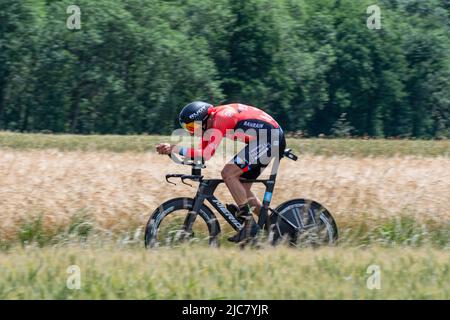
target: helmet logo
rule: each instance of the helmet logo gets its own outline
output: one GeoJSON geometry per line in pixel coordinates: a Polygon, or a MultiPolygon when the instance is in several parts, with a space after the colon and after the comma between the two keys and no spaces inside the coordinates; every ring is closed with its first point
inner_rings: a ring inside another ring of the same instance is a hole
{"type": "Polygon", "coordinates": [[[189,116],[190,119],[194,119],[199,115],[205,111],[205,110],[208,106],[207,107],[206,105],[202,107],[194,113],[190,115],[189,116]]]}

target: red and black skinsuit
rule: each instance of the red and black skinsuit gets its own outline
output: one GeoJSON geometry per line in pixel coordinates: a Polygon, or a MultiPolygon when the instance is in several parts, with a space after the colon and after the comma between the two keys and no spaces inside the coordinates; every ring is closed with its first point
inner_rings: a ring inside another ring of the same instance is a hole
{"type": "Polygon", "coordinates": [[[232,158],[231,162],[237,165],[242,169],[243,173],[241,177],[249,179],[256,179],[264,168],[270,163],[270,160],[277,156],[281,158],[283,152],[286,144],[283,132],[278,123],[269,115],[265,112],[257,108],[242,104],[234,103],[211,108],[209,112],[213,120],[212,126],[202,137],[202,141],[199,148],[181,148],[180,153],[188,158],[201,157],[205,160],[209,160],[214,154],[223,137],[233,140],[237,140],[245,143],[247,146],[232,158]]]}

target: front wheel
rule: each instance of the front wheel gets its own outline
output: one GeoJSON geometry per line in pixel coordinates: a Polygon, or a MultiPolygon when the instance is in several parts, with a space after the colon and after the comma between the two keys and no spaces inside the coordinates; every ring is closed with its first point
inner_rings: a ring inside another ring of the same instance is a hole
{"type": "Polygon", "coordinates": [[[285,241],[295,246],[309,246],[316,247],[322,245],[332,245],[338,240],[338,231],[336,223],[332,216],[327,209],[315,201],[303,199],[295,199],[286,202],[277,207],[270,216],[270,235],[272,238],[272,243],[275,244],[285,241]]]}
{"type": "Polygon", "coordinates": [[[159,206],[152,214],[146,226],[145,233],[145,247],[166,246],[173,246],[185,242],[202,242],[206,241],[211,245],[217,245],[217,236],[220,232],[220,225],[212,212],[207,206],[203,204],[200,209],[190,232],[186,232],[185,227],[185,222],[186,218],[192,210],[194,202],[193,198],[176,198],[167,201],[159,206]]]}

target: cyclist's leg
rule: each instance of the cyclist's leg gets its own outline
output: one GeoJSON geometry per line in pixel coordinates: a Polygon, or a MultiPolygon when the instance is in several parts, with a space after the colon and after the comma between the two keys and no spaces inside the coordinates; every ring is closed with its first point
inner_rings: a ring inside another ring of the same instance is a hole
{"type": "MultiPolygon", "coordinates": [[[[236,170],[236,176],[239,178],[249,179],[250,180],[257,179],[274,158],[279,161],[283,154],[286,144],[285,138],[282,130],[280,127],[274,135],[272,130],[265,131],[266,135],[265,138],[259,139],[257,143],[252,145],[250,143],[233,158],[231,163],[233,163],[243,171],[240,176],[236,170]]],[[[252,183],[243,183],[246,194],[247,203],[251,208],[252,213],[259,215],[262,204],[259,198],[251,191],[252,183]]],[[[236,202],[240,206],[241,202],[236,202]]],[[[242,197],[239,201],[243,201],[242,197]]]]}
{"type": "MultiPolygon", "coordinates": [[[[237,234],[227,239],[234,242],[239,242],[244,240],[249,236],[255,236],[257,233],[259,228],[254,219],[252,213],[259,214],[260,203],[256,196],[250,191],[251,183],[240,182],[240,178],[251,179],[256,179],[260,174],[263,166],[248,155],[252,152],[258,151],[258,149],[253,150],[248,144],[244,149],[239,152],[224,168],[222,172],[222,176],[234,199],[239,207],[236,217],[243,222],[245,221],[244,228],[240,230],[237,234]]],[[[252,147],[255,148],[254,144],[252,147]]]]}
{"type": "Polygon", "coordinates": [[[257,215],[259,215],[260,210],[262,206],[261,202],[257,196],[255,195],[253,191],[251,191],[252,183],[243,183],[243,185],[245,189],[248,203],[252,209],[252,212],[257,215]]]}
{"type": "MultiPolygon", "coordinates": [[[[283,154],[286,144],[285,138],[282,129],[280,128],[277,134],[272,134],[272,131],[267,131],[267,139],[262,139],[258,145],[257,151],[258,155],[253,162],[246,166],[247,163],[241,164],[237,164],[246,171],[241,176],[241,178],[250,179],[257,179],[264,170],[274,158],[279,161],[283,154]],[[262,161],[260,161],[259,157],[264,155],[268,156],[262,161]],[[268,145],[265,143],[268,142],[268,145]]],[[[259,215],[262,204],[258,197],[251,191],[252,183],[243,183],[246,190],[248,202],[253,209],[254,207],[253,213],[259,215]]],[[[235,159],[240,156],[249,156],[244,151],[249,152],[250,146],[248,146],[235,157],[235,159]]]]}
{"type": "Polygon", "coordinates": [[[242,169],[235,164],[229,163],[224,166],[224,167],[221,173],[222,177],[234,200],[239,207],[245,205],[247,202],[247,195],[246,190],[244,186],[240,180],[241,175],[243,174],[242,169]]]}
{"type": "MultiPolygon", "coordinates": [[[[249,144],[244,147],[238,154],[234,156],[230,163],[232,163],[240,169],[241,173],[239,179],[244,179],[253,180],[258,178],[266,166],[266,164],[259,162],[258,156],[268,148],[264,145],[261,147],[259,143],[255,144],[249,144]]],[[[260,201],[251,190],[252,183],[243,183],[241,182],[245,190],[245,204],[248,204],[254,213],[258,216],[261,207],[261,203],[260,201]]],[[[242,204],[236,203],[240,206],[242,204]]]]}

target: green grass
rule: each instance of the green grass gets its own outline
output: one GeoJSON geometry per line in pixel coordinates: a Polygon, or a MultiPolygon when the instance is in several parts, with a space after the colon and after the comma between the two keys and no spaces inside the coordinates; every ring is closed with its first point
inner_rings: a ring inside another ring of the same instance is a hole
{"type": "MultiPolygon", "coordinates": [[[[79,241],[84,242],[88,239],[89,235],[93,233],[94,225],[90,216],[85,211],[79,211],[72,215],[67,224],[55,225],[51,226],[51,228],[45,225],[42,214],[34,216],[30,216],[22,220],[15,239],[5,240],[0,237],[0,249],[7,250],[12,246],[18,243],[24,246],[32,244],[41,247],[57,244],[63,244],[69,242],[79,241]]],[[[102,238],[106,238],[104,234],[102,238]]],[[[96,235],[99,235],[98,230],[96,235]]]]}
{"type": "Polygon", "coordinates": [[[31,247],[0,254],[0,299],[450,299],[450,284],[449,251],[427,248],[420,249],[400,248],[372,248],[368,249],[346,248],[326,248],[315,250],[297,250],[285,248],[242,251],[234,248],[210,249],[187,246],[171,249],[161,249],[150,251],[138,248],[124,248],[104,246],[90,247],[69,246],[39,249],[31,247]],[[71,290],[66,287],[68,277],[67,268],[72,265],[80,267],[80,290],[71,290]],[[367,286],[369,265],[377,265],[380,269],[380,288],[371,290],[367,286]]]}
{"type": "Polygon", "coordinates": [[[304,153],[316,155],[329,156],[338,156],[361,157],[373,156],[380,157],[407,156],[411,156],[434,157],[441,156],[450,157],[450,140],[441,141],[429,140],[397,140],[375,139],[371,140],[353,139],[288,139],[288,146],[295,150],[300,154],[304,153]]]}
{"type": "MultiPolygon", "coordinates": [[[[375,222],[362,217],[358,221],[349,219],[338,220],[339,235],[338,246],[342,248],[368,248],[374,246],[388,248],[402,247],[419,248],[426,247],[446,250],[450,248],[450,240],[449,235],[450,223],[431,219],[419,221],[408,215],[400,215],[395,217],[379,219],[375,222]]],[[[137,247],[144,247],[144,222],[138,225],[131,223],[126,227],[114,231],[102,229],[97,225],[92,217],[87,212],[81,211],[71,216],[68,222],[64,224],[48,226],[44,225],[41,215],[30,216],[20,222],[18,230],[11,238],[5,239],[0,236],[0,252],[7,252],[16,247],[24,247],[31,246],[42,248],[76,243],[86,245],[111,244],[118,243],[122,245],[137,247]]],[[[222,224],[222,230],[219,240],[220,246],[233,249],[236,245],[227,241],[228,237],[235,233],[228,224],[222,224]]],[[[194,227],[196,237],[191,242],[205,248],[208,246],[208,234],[194,227]]],[[[171,239],[173,235],[160,238],[162,246],[167,246],[167,239],[171,239]]],[[[180,220],[177,229],[183,224],[180,220]]],[[[266,244],[264,236],[262,240],[266,244]]]]}
{"type": "Polygon", "coordinates": [[[154,145],[162,139],[168,139],[168,137],[151,136],[141,135],[143,136],[95,135],[65,135],[43,134],[24,134],[5,132],[0,132],[0,148],[7,149],[25,150],[48,149],[56,149],[62,151],[101,151],[124,152],[128,151],[135,152],[145,152],[154,150],[154,145]]]}
{"type": "Polygon", "coordinates": [[[392,218],[386,218],[368,222],[366,217],[361,217],[360,221],[345,220],[338,223],[340,234],[339,244],[346,246],[380,246],[384,247],[407,246],[413,247],[430,246],[438,248],[449,248],[450,244],[450,221],[443,221],[427,219],[419,222],[414,218],[408,215],[400,215],[392,218]]]}
{"type": "MultiPolygon", "coordinates": [[[[376,139],[372,140],[354,139],[288,139],[288,146],[299,154],[308,154],[328,156],[386,156],[405,155],[430,157],[441,156],[450,157],[450,140],[394,140],[376,139]]],[[[64,135],[42,134],[25,134],[6,132],[0,132],[0,148],[7,149],[27,150],[36,149],[55,149],[63,151],[101,151],[124,152],[153,152],[155,144],[162,141],[170,142],[170,137],[166,136],[128,135],[121,136],[117,135],[64,135]]]]}

